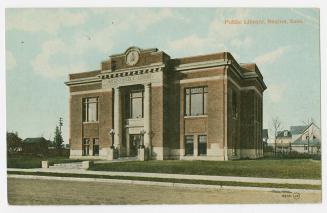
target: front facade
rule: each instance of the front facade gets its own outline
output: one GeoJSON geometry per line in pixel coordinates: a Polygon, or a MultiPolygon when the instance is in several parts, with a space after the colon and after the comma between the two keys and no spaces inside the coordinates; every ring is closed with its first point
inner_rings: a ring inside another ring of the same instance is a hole
{"type": "Polygon", "coordinates": [[[263,92],[266,88],[261,74],[256,64],[238,64],[230,53],[226,52],[190,57],[173,59],[165,53],[156,49],[142,49],[135,47],[130,47],[124,53],[110,56],[108,60],[103,61],[100,70],[71,74],[66,84],[70,89],[69,104],[69,130],[70,158],[112,159],[112,149],[117,157],[129,157],[139,155],[139,147],[144,148],[149,158],[158,160],[173,159],[226,160],[244,158],[257,158],[263,156],[262,133],[262,98],[263,92]]]}

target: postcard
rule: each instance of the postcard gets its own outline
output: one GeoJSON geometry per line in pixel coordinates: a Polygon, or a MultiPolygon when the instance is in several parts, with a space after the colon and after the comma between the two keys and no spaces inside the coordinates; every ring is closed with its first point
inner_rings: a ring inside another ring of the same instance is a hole
{"type": "Polygon", "coordinates": [[[309,203],[320,204],[322,200],[321,127],[320,8],[163,7],[113,7],[61,8],[5,8],[6,104],[7,169],[7,197],[9,206],[24,205],[98,205],[193,204],[290,204],[309,203]]]}

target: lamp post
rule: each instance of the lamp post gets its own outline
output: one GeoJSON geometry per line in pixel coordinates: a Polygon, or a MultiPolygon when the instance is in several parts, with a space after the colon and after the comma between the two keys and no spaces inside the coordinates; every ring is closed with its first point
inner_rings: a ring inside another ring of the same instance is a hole
{"type": "Polygon", "coordinates": [[[115,131],[116,130],[112,129],[109,131],[109,135],[110,135],[112,139],[112,143],[110,148],[113,149],[114,147],[114,139],[115,131]]]}

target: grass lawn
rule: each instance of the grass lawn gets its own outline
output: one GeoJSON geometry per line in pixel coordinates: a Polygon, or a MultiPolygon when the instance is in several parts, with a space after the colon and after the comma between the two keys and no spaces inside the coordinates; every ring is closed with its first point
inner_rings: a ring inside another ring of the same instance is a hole
{"type": "Polygon", "coordinates": [[[321,161],[316,161],[308,159],[261,159],[259,160],[249,160],[227,161],[180,161],[176,160],[154,161],[145,161],[121,162],[111,163],[95,164],[90,167],[90,170],[101,171],[110,171],[133,172],[164,173],[204,175],[232,176],[253,177],[282,178],[316,179],[321,179],[321,161]]]}
{"type": "Polygon", "coordinates": [[[71,160],[67,157],[59,156],[61,157],[39,157],[31,155],[8,155],[7,158],[7,168],[41,168],[41,161],[46,160],[48,160],[50,165],[52,165],[55,163],[75,162],[79,160],[71,160]]]}

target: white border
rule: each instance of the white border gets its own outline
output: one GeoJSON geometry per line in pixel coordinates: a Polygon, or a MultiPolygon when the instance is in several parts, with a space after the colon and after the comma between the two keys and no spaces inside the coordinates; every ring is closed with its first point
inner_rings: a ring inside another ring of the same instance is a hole
{"type": "MultiPolygon", "coordinates": [[[[322,152],[326,153],[326,145],[325,141],[326,135],[326,126],[327,122],[326,115],[326,70],[326,44],[327,8],[323,0],[272,0],[264,2],[260,0],[250,0],[244,1],[240,0],[228,1],[206,0],[199,1],[189,0],[164,0],[149,0],[145,1],[121,0],[108,1],[104,0],[94,0],[90,1],[82,0],[55,0],[51,1],[43,0],[32,0],[28,1],[16,0],[4,0],[0,2],[1,7],[0,28],[2,37],[0,45],[1,51],[1,56],[5,56],[4,19],[4,8],[23,7],[29,8],[38,7],[133,7],[157,7],[161,6],[172,7],[263,7],[313,7],[320,8],[321,20],[320,28],[321,32],[321,73],[321,110],[322,148],[322,152]]],[[[2,212],[19,212],[24,211],[43,212],[74,211],[85,212],[91,209],[97,212],[119,211],[128,212],[149,211],[157,213],[171,211],[188,212],[209,211],[215,212],[219,211],[226,212],[252,212],[256,211],[277,213],[281,211],[296,212],[323,212],[323,208],[326,209],[326,197],[323,193],[323,205],[317,205],[312,204],[302,205],[234,205],[198,205],[194,206],[188,205],[186,206],[168,205],[146,206],[94,206],[90,207],[80,206],[58,206],[54,207],[24,206],[8,206],[6,192],[7,192],[6,177],[6,163],[5,122],[6,118],[5,109],[5,71],[4,67],[5,57],[0,57],[0,116],[1,120],[0,125],[0,152],[1,160],[0,162],[1,174],[0,178],[1,182],[0,207],[2,212]]],[[[326,154],[323,154],[323,171],[322,180],[324,186],[327,177],[325,172],[326,162],[326,154]]],[[[327,187],[323,187],[324,192],[327,187]]]]}

